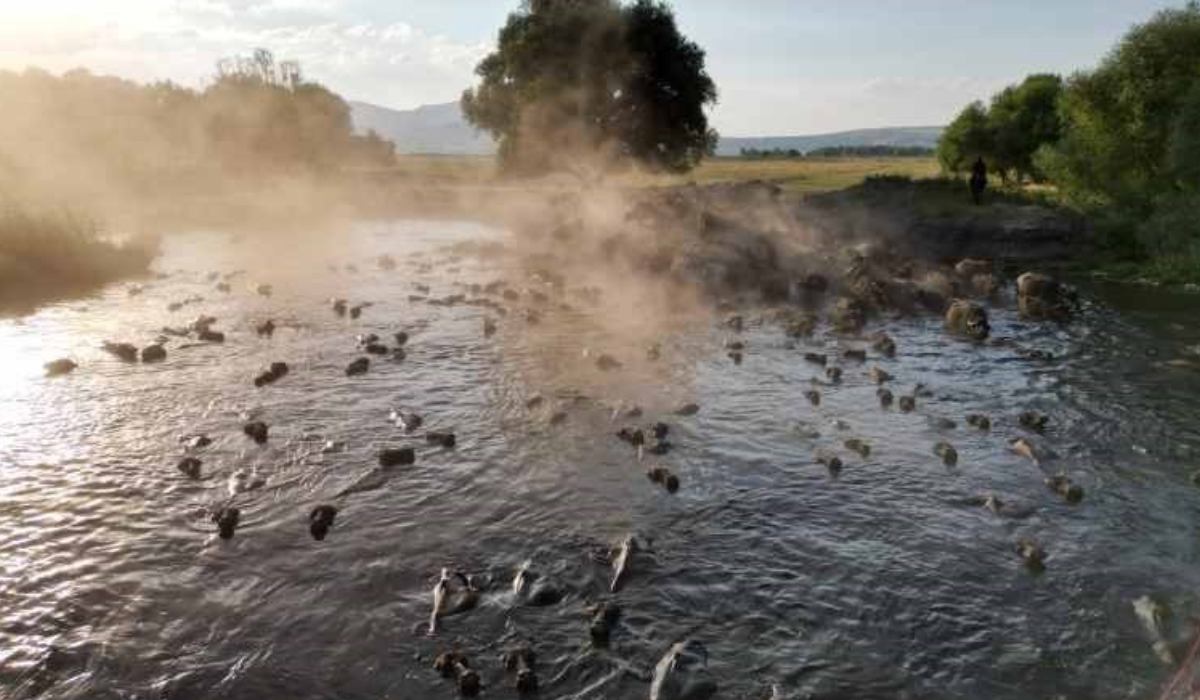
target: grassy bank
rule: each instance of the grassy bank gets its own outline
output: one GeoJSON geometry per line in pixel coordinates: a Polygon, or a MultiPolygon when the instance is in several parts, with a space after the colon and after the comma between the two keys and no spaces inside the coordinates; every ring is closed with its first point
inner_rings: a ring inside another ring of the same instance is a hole
{"type": "Polygon", "coordinates": [[[861,183],[867,176],[887,175],[917,178],[930,177],[938,172],[937,161],[931,157],[829,157],[831,158],[769,159],[716,158],[704,161],[696,170],[685,175],[630,176],[653,185],[668,185],[695,182],[700,184],[757,180],[772,182],[787,191],[804,193],[828,191],[847,188],[861,183]]]}
{"type": "Polygon", "coordinates": [[[34,211],[9,203],[0,203],[0,313],[20,312],[44,301],[89,291],[106,283],[145,271],[153,257],[153,251],[144,245],[121,245],[105,240],[91,222],[66,213],[34,211]]]}
{"type": "MultiPolygon", "coordinates": [[[[661,186],[680,185],[692,182],[701,184],[758,180],[770,181],[792,192],[821,192],[851,187],[871,175],[897,175],[918,178],[934,176],[938,171],[937,161],[931,157],[831,157],[827,158],[772,159],[711,158],[689,173],[678,175],[631,172],[614,177],[611,181],[618,186],[661,186]]],[[[495,163],[491,157],[402,155],[398,157],[395,167],[374,170],[378,174],[405,183],[432,185],[456,185],[479,186],[505,182],[497,174],[495,163]]]]}

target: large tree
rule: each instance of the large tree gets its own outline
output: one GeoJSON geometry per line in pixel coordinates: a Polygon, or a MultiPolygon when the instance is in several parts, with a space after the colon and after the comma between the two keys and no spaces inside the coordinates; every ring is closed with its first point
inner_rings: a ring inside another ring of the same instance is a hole
{"type": "Polygon", "coordinates": [[[1034,163],[1034,155],[1041,147],[1056,144],[1061,135],[1062,127],[1057,105],[1062,91],[1062,78],[1052,74],[1033,74],[1017,85],[1009,86],[993,97],[988,112],[988,122],[992,135],[992,159],[997,170],[1003,174],[1014,173],[1018,181],[1027,176],[1040,177],[1034,163]]]}
{"type": "Polygon", "coordinates": [[[510,169],[534,173],[597,163],[605,167],[634,160],[652,168],[679,171],[690,169],[715,148],[716,134],[709,126],[704,108],[716,103],[716,86],[705,70],[703,50],[680,33],[670,7],[653,0],[638,0],[625,6],[614,0],[525,0],[500,31],[497,49],[476,66],[481,83],[463,94],[461,105],[467,120],[499,139],[501,162],[510,169]]]}
{"type": "Polygon", "coordinates": [[[1158,196],[1178,188],[1178,165],[1172,166],[1172,142],[1176,149],[1185,147],[1190,121],[1184,114],[1187,101],[1200,77],[1200,6],[1193,2],[1181,9],[1162,11],[1147,23],[1134,27],[1094,72],[1077,74],[1069,82],[1061,100],[1065,134],[1058,146],[1044,159],[1054,181],[1075,200],[1087,204],[1114,204],[1131,211],[1149,212],[1158,196]]]}
{"type": "Polygon", "coordinates": [[[937,151],[938,158],[944,170],[957,174],[969,168],[972,162],[979,157],[990,157],[994,147],[994,136],[989,124],[987,111],[983,104],[977,101],[970,104],[947,126],[939,140],[937,151]]]}

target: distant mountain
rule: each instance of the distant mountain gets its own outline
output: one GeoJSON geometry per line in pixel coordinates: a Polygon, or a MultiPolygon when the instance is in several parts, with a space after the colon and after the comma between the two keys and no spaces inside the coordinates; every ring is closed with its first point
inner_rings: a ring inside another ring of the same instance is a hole
{"type": "Polygon", "coordinates": [[[458,102],[423,106],[410,110],[396,110],[363,102],[350,101],[352,121],[357,131],[364,133],[369,129],[394,142],[399,153],[414,154],[484,155],[496,152],[494,142],[486,133],[478,132],[464,120],[458,102]]]}
{"type": "MultiPolygon", "coordinates": [[[[399,153],[413,154],[482,155],[494,153],[496,144],[487,134],[478,132],[465,121],[457,102],[422,106],[412,110],[396,110],[368,103],[351,101],[354,128],[363,133],[370,129],[394,142],[399,153]]],[[[716,155],[737,156],[744,147],[763,150],[794,149],[804,152],[824,147],[841,146],[886,146],[907,147],[911,146],[935,148],[943,128],[935,126],[921,127],[893,127],[856,130],[816,135],[767,137],[730,137],[720,139],[716,155]]]]}
{"type": "Polygon", "coordinates": [[[939,126],[919,127],[890,127],[854,130],[815,135],[764,137],[722,137],[715,152],[721,156],[737,156],[742,149],[770,150],[777,149],[787,150],[795,149],[803,153],[821,148],[840,146],[878,146],[935,148],[944,128],[939,126]]]}

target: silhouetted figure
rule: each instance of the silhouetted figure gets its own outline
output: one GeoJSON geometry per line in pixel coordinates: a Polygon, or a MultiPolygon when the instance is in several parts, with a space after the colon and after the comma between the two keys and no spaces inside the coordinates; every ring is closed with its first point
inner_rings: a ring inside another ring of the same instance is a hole
{"type": "Polygon", "coordinates": [[[987,167],[982,157],[979,157],[972,166],[971,176],[969,182],[972,197],[975,205],[981,204],[983,193],[987,185],[987,167]]]}

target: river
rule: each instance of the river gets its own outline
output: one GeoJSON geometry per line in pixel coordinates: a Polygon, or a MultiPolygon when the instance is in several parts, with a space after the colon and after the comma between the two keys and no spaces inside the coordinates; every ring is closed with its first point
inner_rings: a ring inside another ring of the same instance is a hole
{"type": "Polygon", "coordinates": [[[1190,480],[1200,463],[1200,372],[1164,364],[1200,343],[1195,297],[1110,289],[1087,289],[1080,317],[1066,325],[1024,323],[1010,303],[991,307],[993,336],[1012,341],[981,346],[949,339],[933,317],[875,322],[897,341],[898,356],[845,363],[842,384],[823,386],[819,408],[802,395],[823,372],[801,355],[865,345],[821,331],[796,346],[772,323],[748,323],[744,361],[733,363],[722,345],[734,335],[711,314],[681,314],[649,328],[663,350],[657,363],[645,358],[644,334],[615,334],[607,296],[558,296],[501,254],[506,234],[472,223],[375,220],[356,224],[315,253],[304,245],[205,231],[169,236],[143,293],[131,297],[126,283],[0,325],[0,698],[73,698],[437,698],[458,693],[430,667],[437,652],[461,648],[482,675],[488,697],[516,697],[498,659],[505,646],[524,641],[537,651],[542,698],[645,698],[650,669],[670,644],[686,635],[704,642],[723,698],[766,698],[776,685],[784,698],[1154,698],[1173,672],[1156,657],[1131,601],[1150,594],[1169,606],[1173,641],[1186,643],[1200,588],[1200,491],[1190,480]],[[181,326],[200,313],[215,315],[226,342],[194,345],[172,338],[162,364],[124,363],[98,349],[106,338],[147,345],[163,326],[181,326]],[[424,635],[434,581],[444,565],[490,581],[476,610],[446,618],[437,637],[424,635]],[[514,569],[525,560],[567,592],[556,606],[522,607],[505,594],[514,569]],[[505,316],[470,304],[434,305],[411,296],[442,298],[501,277],[522,294],[505,316]],[[228,476],[240,470],[264,478],[265,486],[233,497],[243,516],[233,539],[217,539],[209,510],[229,499],[228,476]],[[369,373],[347,377],[358,334],[376,332],[387,345],[401,329],[410,335],[405,360],[373,357],[369,373]],[[613,434],[623,425],[668,422],[673,451],[643,460],[613,434]],[[898,397],[920,382],[932,390],[912,414],[880,408],[866,368],[886,368],[898,397]],[[609,595],[606,550],[629,532],[643,543],[624,588],[609,595]],[[624,611],[607,649],[591,647],[587,605],[613,599],[624,611]],[[455,448],[434,446],[388,421],[395,407],[419,411],[429,428],[456,432],[455,448]],[[186,435],[211,435],[201,480],[177,472],[186,435]],[[374,478],[380,448],[415,446],[417,463],[374,478]],[[341,509],[325,541],[308,536],[308,513],[321,502],[341,509]],[[1021,537],[1035,538],[1048,552],[1043,573],[1030,572],[1013,551],[1021,537]],[[1042,483],[1061,470],[1085,489],[1082,503],[1067,504],[1042,483]],[[1058,455],[1038,467],[1006,448],[1022,435],[1058,455]],[[674,495],[645,478],[648,464],[667,465],[682,481],[674,495]],[[1051,416],[1045,436],[1029,435],[1016,420],[1028,408],[1051,416]],[[252,377],[277,359],[292,371],[272,386],[255,388],[252,377]],[[330,297],[372,303],[356,321],[332,313],[330,297]],[[43,378],[41,364],[64,355],[81,365],[67,377],[43,378]],[[818,449],[837,451],[846,463],[837,479],[812,458],[818,449]],[[241,433],[250,418],[270,424],[270,440],[261,448],[241,433]],[[239,269],[230,293],[216,292],[207,272],[239,269]],[[958,466],[946,468],[931,450],[943,439],[958,448],[958,466]],[[994,493],[1013,508],[997,516],[972,499],[994,493]],[[850,436],[872,445],[866,459],[841,448],[850,436]],[[965,425],[968,412],[992,417],[987,433],[965,425]],[[272,338],[258,338],[254,326],[269,317],[280,326],[272,338]],[[1053,361],[1025,360],[1016,346],[1050,352],[1053,361]],[[625,365],[608,373],[595,366],[601,351],[625,365]],[[642,419],[613,418],[614,409],[638,404],[642,419]],[[685,401],[701,406],[694,417],[671,413],[685,401]],[[205,299],[170,312],[168,303],[194,296],[205,299]],[[481,331],[485,316],[499,320],[494,337],[481,331]],[[386,252],[400,264],[390,271],[375,263],[386,252]],[[551,295],[549,303],[530,301],[530,287],[551,295]],[[533,325],[520,312],[533,306],[543,318],[533,325]],[[253,292],[263,282],[274,285],[270,298],[253,292]]]}

